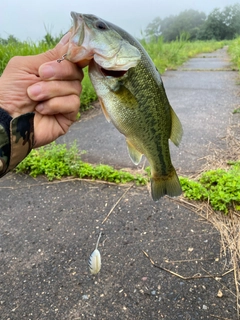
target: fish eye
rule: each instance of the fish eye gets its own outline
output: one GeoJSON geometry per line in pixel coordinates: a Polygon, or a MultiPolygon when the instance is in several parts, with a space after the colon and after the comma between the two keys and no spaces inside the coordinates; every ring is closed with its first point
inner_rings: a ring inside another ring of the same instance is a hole
{"type": "Polygon", "coordinates": [[[105,30],[109,28],[107,26],[103,21],[99,20],[96,22],[96,27],[101,30],[105,30]]]}

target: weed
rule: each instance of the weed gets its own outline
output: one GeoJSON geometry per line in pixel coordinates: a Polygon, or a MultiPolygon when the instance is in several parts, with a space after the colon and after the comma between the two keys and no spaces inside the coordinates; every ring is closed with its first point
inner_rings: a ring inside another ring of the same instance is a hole
{"type": "Polygon", "coordinates": [[[98,99],[95,91],[93,87],[87,72],[87,70],[85,67],[84,72],[84,77],[82,83],[82,87],[83,89],[80,97],[81,99],[81,110],[83,111],[89,109],[90,104],[98,99]]]}
{"type": "Polygon", "coordinates": [[[54,142],[41,148],[32,150],[30,154],[16,167],[16,172],[27,173],[32,177],[36,177],[40,175],[45,175],[50,182],[54,179],[60,179],[63,177],[70,176],[82,178],[103,180],[105,181],[117,183],[125,183],[133,181],[138,185],[143,185],[147,183],[147,179],[139,174],[135,175],[123,170],[117,170],[110,166],[101,164],[96,166],[86,163],[81,160],[81,156],[77,147],[76,142],[72,144],[69,149],[65,144],[57,144],[54,142]]]}
{"type": "Polygon", "coordinates": [[[161,73],[165,72],[166,69],[174,69],[182,64],[190,58],[195,56],[200,53],[206,53],[211,52],[223,47],[227,42],[207,41],[196,41],[192,42],[188,41],[182,37],[178,40],[168,43],[164,43],[162,37],[157,38],[153,38],[147,42],[144,38],[141,42],[144,47],[152,59],[154,63],[160,72],[161,73]]]}
{"type": "Polygon", "coordinates": [[[200,183],[196,181],[194,181],[184,177],[180,177],[180,181],[182,188],[185,197],[191,200],[196,200],[203,201],[208,199],[208,192],[206,188],[200,183]]]}
{"type": "Polygon", "coordinates": [[[231,207],[236,210],[240,210],[240,161],[235,162],[228,162],[231,166],[229,170],[218,169],[205,172],[202,174],[198,181],[193,181],[187,178],[180,178],[182,188],[184,192],[184,196],[192,200],[208,200],[214,210],[224,212],[226,215],[231,207]]]}
{"type": "Polygon", "coordinates": [[[240,113],[240,107],[235,109],[234,108],[233,114],[235,114],[240,113]]]}
{"type": "Polygon", "coordinates": [[[238,70],[240,70],[240,37],[237,37],[235,40],[231,41],[229,46],[228,51],[231,57],[231,60],[235,67],[237,67],[238,70]]]}

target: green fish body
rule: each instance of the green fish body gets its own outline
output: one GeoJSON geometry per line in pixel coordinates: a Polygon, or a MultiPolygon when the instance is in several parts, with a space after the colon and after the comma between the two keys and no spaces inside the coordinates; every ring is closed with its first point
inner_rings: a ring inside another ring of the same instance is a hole
{"type": "MultiPolygon", "coordinates": [[[[89,68],[89,76],[99,98],[104,113],[108,121],[112,121],[116,128],[126,137],[126,141],[130,157],[134,164],[139,164],[144,153],[150,164],[151,170],[151,190],[152,198],[156,201],[165,195],[174,196],[180,195],[182,191],[178,177],[171,161],[169,146],[169,138],[178,147],[183,134],[181,123],[170,105],[159,73],[146,51],[138,41],[124,30],[110,23],[91,15],[81,15],[82,18],[93,22],[91,27],[96,29],[96,21],[101,21],[101,30],[97,30],[98,34],[103,34],[107,30],[114,30],[127,43],[138,50],[140,54],[140,59],[136,57],[135,65],[131,66],[126,70],[118,67],[109,69],[101,66],[94,58],[90,61],[89,68]]],[[[113,38],[111,42],[119,41],[113,38]]]]}

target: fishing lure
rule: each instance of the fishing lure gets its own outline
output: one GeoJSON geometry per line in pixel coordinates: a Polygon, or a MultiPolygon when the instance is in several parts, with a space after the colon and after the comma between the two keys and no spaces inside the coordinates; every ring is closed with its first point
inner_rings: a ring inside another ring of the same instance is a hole
{"type": "Polygon", "coordinates": [[[102,232],[100,232],[96,245],[96,247],[95,249],[90,256],[88,263],[89,269],[92,275],[96,275],[100,271],[101,267],[101,256],[99,250],[97,249],[98,247],[99,241],[102,234],[102,232]]]}

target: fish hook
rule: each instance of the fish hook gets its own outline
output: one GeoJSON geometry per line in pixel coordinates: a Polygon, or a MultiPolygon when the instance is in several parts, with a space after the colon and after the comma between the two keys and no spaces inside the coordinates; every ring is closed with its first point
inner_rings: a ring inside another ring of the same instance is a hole
{"type": "Polygon", "coordinates": [[[66,52],[60,59],[57,59],[58,64],[59,63],[63,61],[63,59],[64,61],[67,54],[66,52]]]}

